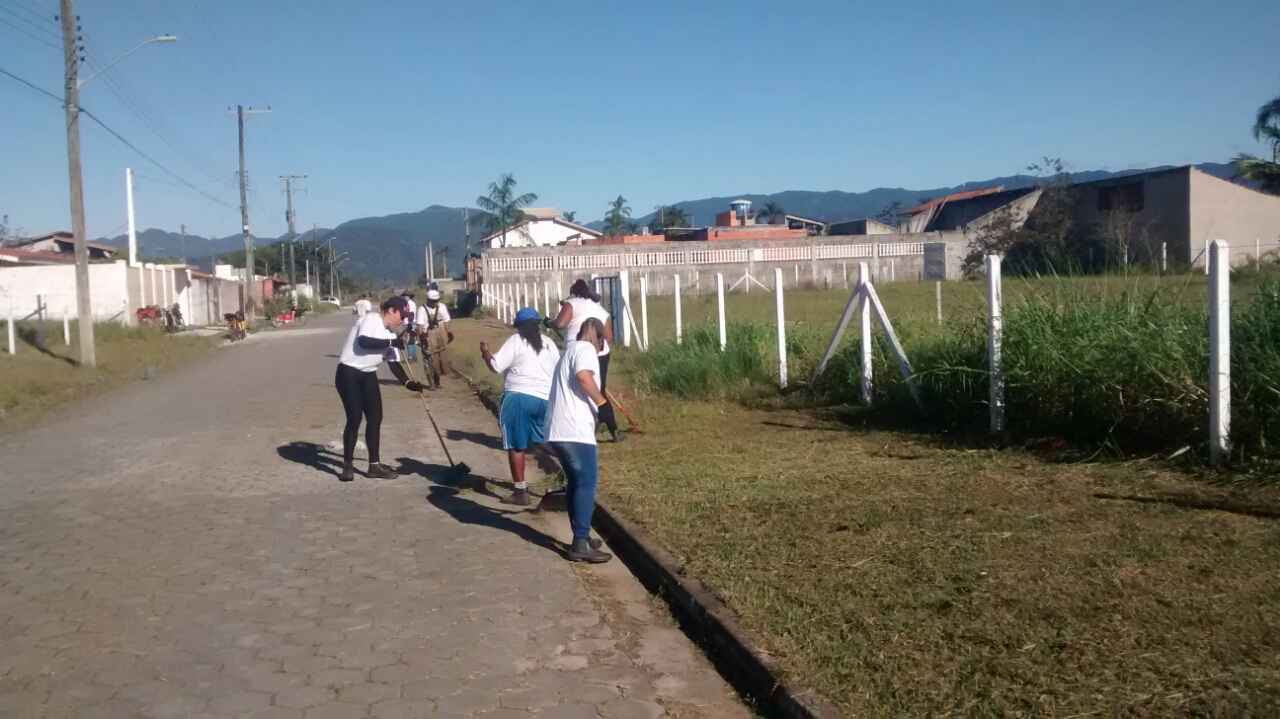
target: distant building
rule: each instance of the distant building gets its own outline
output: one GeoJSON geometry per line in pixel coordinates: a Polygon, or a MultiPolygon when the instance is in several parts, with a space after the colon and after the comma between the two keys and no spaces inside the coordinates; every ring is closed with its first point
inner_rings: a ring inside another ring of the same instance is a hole
{"type": "Polygon", "coordinates": [[[0,266],[45,265],[74,264],[74,255],[63,253],[44,251],[33,251],[0,246],[0,266]]]}
{"type": "Polygon", "coordinates": [[[834,235],[885,235],[897,233],[897,227],[872,218],[857,219],[831,223],[827,227],[827,234],[834,235]]]}
{"type": "Polygon", "coordinates": [[[1264,253],[1273,249],[1280,238],[1280,198],[1214,176],[1191,166],[1182,167],[1140,173],[1074,185],[1076,221],[1106,231],[1121,221],[1132,235],[1132,246],[1140,255],[1158,256],[1161,242],[1165,243],[1169,261],[1201,266],[1206,262],[1208,245],[1217,238],[1230,243],[1232,265],[1241,265],[1252,261],[1260,244],[1264,253]]]}
{"type": "MultiPolygon", "coordinates": [[[[526,208],[522,210],[525,219],[505,230],[505,247],[529,247],[554,246],[568,244],[580,244],[603,237],[603,233],[564,219],[557,210],[550,208],[526,208]]],[[[482,238],[480,242],[481,247],[503,248],[503,233],[499,231],[482,238]]]]}
{"type": "Polygon", "coordinates": [[[905,210],[902,214],[903,220],[901,224],[902,231],[910,233],[917,233],[929,231],[928,227],[941,212],[950,204],[996,194],[1004,190],[1003,185],[983,188],[953,193],[928,200],[914,207],[905,210]]]}
{"type": "MultiPolygon", "coordinates": [[[[10,243],[7,247],[11,249],[20,249],[32,252],[42,252],[63,254],[74,257],[75,245],[73,234],[63,230],[36,237],[26,238],[10,243]]],[[[86,243],[90,261],[99,260],[113,260],[118,249],[105,244],[90,241],[86,243]]]]}
{"type": "MultiPolygon", "coordinates": [[[[750,210],[751,201],[739,199],[730,203],[730,209],[717,214],[715,218],[716,224],[710,227],[692,228],[670,228],[664,232],[668,241],[767,240],[786,240],[803,239],[810,235],[806,225],[797,222],[797,228],[780,224],[757,224],[750,210]]],[[[814,219],[812,223],[822,224],[814,219]]]]}

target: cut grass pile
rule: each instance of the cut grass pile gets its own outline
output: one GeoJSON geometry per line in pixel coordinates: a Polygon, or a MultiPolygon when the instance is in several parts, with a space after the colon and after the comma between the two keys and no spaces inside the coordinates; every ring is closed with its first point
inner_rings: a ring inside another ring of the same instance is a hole
{"type": "Polygon", "coordinates": [[[184,335],[169,335],[157,328],[124,327],[114,323],[102,323],[95,326],[97,368],[84,370],[74,364],[79,355],[78,332],[74,322],[71,329],[72,345],[63,345],[61,324],[47,323],[45,330],[45,352],[34,346],[35,324],[23,324],[18,327],[19,340],[16,355],[8,355],[6,346],[0,354],[0,431],[10,431],[28,426],[50,411],[69,403],[141,379],[147,367],[161,372],[194,360],[216,347],[221,338],[184,335]]]}
{"type": "MultiPolygon", "coordinates": [[[[1273,486],[1212,487],[1145,462],[1065,465],[1045,462],[1027,451],[966,450],[917,433],[857,430],[832,410],[748,407],[720,398],[688,400],[634,384],[638,354],[623,351],[616,358],[610,386],[637,415],[647,431],[620,444],[601,444],[601,497],[614,509],[645,529],[734,610],[757,645],[777,658],[790,680],[823,692],[848,716],[1064,716],[1275,715],[1280,704],[1280,572],[1280,488],[1273,486]]],[[[484,323],[457,321],[454,361],[478,379],[497,387],[497,377],[477,371],[476,343],[506,338],[510,331],[484,323]]]]}

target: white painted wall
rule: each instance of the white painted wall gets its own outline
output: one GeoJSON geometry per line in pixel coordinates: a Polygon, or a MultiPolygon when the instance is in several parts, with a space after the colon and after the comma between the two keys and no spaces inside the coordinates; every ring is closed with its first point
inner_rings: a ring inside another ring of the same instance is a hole
{"type": "MultiPolygon", "coordinates": [[[[589,235],[581,230],[563,225],[550,220],[536,220],[508,231],[506,237],[506,247],[556,246],[576,236],[586,239],[591,239],[600,236],[596,234],[589,235]]],[[[492,238],[489,246],[495,248],[501,247],[501,236],[492,238]]]]}
{"type": "MultiPolygon", "coordinates": [[[[37,309],[37,295],[43,296],[52,319],[61,319],[65,310],[75,319],[77,304],[75,285],[75,265],[26,266],[0,268],[0,311],[7,312],[11,303],[16,317],[23,317],[37,309]]],[[[126,320],[132,310],[128,308],[128,269],[123,259],[112,263],[96,263],[89,266],[90,274],[91,303],[95,320],[120,319],[120,314],[124,309],[126,320]]]]}

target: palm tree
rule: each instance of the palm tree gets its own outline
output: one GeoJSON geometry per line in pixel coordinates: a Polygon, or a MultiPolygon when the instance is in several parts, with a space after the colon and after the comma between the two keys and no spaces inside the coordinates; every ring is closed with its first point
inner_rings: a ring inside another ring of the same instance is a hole
{"type": "Polygon", "coordinates": [[[576,211],[566,211],[562,213],[562,218],[567,221],[572,222],[576,222],[576,211]]]}
{"type": "Polygon", "coordinates": [[[765,218],[771,223],[776,219],[785,216],[785,211],[781,205],[773,201],[768,201],[757,213],[757,218],[765,218]]]}
{"type": "Polygon", "coordinates": [[[617,236],[623,234],[630,226],[631,208],[626,205],[627,200],[620,194],[615,200],[609,203],[610,208],[605,219],[605,233],[610,236],[617,236]]]}
{"type": "Polygon", "coordinates": [[[1259,183],[1261,191],[1273,194],[1280,194],[1280,97],[1276,97],[1259,108],[1252,131],[1256,140],[1270,144],[1272,152],[1271,161],[1243,153],[1237,155],[1233,160],[1238,176],[1259,183]]]}
{"type": "Polygon", "coordinates": [[[650,229],[655,233],[670,227],[688,227],[691,223],[689,217],[685,210],[677,206],[660,206],[650,223],[650,229]]]}
{"type": "Polygon", "coordinates": [[[505,173],[495,182],[490,182],[488,195],[477,197],[477,206],[489,214],[488,223],[491,231],[501,231],[500,247],[506,247],[506,233],[511,226],[519,223],[523,215],[521,210],[537,200],[537,194],[527,193],[518,196],[514,194],[517,182],[511,173],[505,173]]]}

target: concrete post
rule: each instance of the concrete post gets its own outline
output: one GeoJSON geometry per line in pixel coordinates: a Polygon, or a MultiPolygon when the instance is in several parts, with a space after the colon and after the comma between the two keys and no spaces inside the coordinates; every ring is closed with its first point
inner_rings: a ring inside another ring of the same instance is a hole
{"type": "Polygon", "coordinates": [[[1221,464],[1229,458],[1230,450],[1231,381],[1230,376],[1230,315],[1229,286],[1230,256],[1228,243],[1222,240],[1214,240],[1211,245],[1207,264],[1210,268],[1210,364],[1209,391],[1210,413],[1210,460],[1212,464],[1221,464]]]}
{"type": "MultiPolygon", "coordinates": [[[[624,307],[630,305],[629,278],[629,271],[623,270],[619,272],[620,282],[620,290],[623,296],[623,303],[624,307]]],[[[623,330],[623,347],[628,349],[631,345],[631,332],[630,323],[624,318],[622,318],[623,330]]]]}
{"type": "Polygon", "coordinates": [[[543,285],[544,313],[544,317],[550,318],[551,314],[550,287],[549,282],[544,280],[543,285]]]}
{"type": "Polygon", "coordinates": [[[1003,329],[1001,259],[1000,255],[986,255],[988,316],[989,401],[990,413],[990,431],[994,434],[1000,434],[1005,430],[1004,395],[1004,380],[1002,364],[1002,333],[1003,329]]]}
{"type": "Polygon", "coordinates": [[[64,346],[70,346],[69,310],[69,309],[64,306],[63,312],[62,314],[63,324],[64,346]]]}
{"type": "Polygon", "coordinates": [[[717,311],[719,339],[721,352],[725,350],[727,343],[727,332],[725,322],[724,287],[723,273],[716,273],[717,311]]]}
{"type": "Polygon", "coordinates": [[[782,272],[781,268],[775,268],[774,275],[774,284],[777,330],[777,347],[778,357],[779,387],[784,390],[788,385],[784,295],[782,272]]]}
{"type": "Polygon", "coordinates": [[[873,379],[871,317],[871,309],[867,289],[871,281],[871,275],[867,263],[860,261],[858,269],[858,297],[859,331],[860,385],[861,399],[864,405],[872,404],[873,379]]]}
{"type": "Polygon", "coordinates": [[[675,312],[675,336],[677,345],[682,344],[682,313],[681,284],[680,275],[677,271],[673,277],[674,310],[675,312]]]}
{"type": "Polygon", "coordinates": [[[942,283],[939,281],[935,281],[936,316],[937,323],[941,325],[943,321],[942,304],[942,283]]]}
{"type": "Polygon", "coordinates": [[[646,351],[649,347],[649,328],[647,308],[648,282],[648,275],[642,275],[639,279],[640,283],[641,334],[642,335],[641,348],[646,351]]]}

